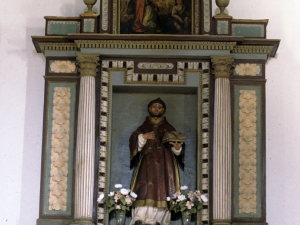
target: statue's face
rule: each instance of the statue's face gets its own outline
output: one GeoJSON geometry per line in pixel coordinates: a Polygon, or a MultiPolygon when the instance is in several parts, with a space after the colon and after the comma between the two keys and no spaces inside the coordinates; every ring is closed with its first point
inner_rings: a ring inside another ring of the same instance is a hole
{"type": "Polygon", "coordinates": [[[164,108],[161,104],[157,103],[155,103],[151,105],[148,110],[149,110],[150,115],[153,117],[158,117],[162,116],[164,112],[164,108]]]}

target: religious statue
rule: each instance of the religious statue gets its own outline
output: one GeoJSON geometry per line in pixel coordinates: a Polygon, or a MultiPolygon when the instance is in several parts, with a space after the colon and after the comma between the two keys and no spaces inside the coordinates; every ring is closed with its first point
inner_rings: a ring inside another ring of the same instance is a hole
{"type": "Polygon", "coordinates": [[[177,132],[173,126],[169,124],[165,117],[163,116],[166,110],[166,104],[159,98],[152,101],[148,104],[148,109],[149,115],[141,126],[136,129],[132,134],[130,138],[131,168],[135,167],[135,169],[131,185],[131,191],[135,192],[138,196],[133,206],[132,213],[132,218],[131,225],[153,224],[170,225],[170,212],[168,209],[167,198],[180,191],[178,165],[183,168],[184,150],[184,146],[185,136],[179,132],[177,132]]]}

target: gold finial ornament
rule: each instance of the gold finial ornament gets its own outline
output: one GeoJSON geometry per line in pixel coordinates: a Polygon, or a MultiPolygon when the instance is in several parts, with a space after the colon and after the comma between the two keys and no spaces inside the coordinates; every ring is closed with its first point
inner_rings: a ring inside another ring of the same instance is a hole
{"type": "Polygon", "coordinates": [[[225,9],[229,4],[230,0],[215,0],[216,4],[220,9],[220,13],[216,15],[223,16],[228,15],[224,12],[225,10],[225,9]]]}
{"type": "Polygon", "coordinates": [[[84,14],[94,14],[96,13],[92,11],[93,5],[95,5],[97,1],[98,0],[83,0],[86,5],[87,5],[88,9],[84,14]]]}

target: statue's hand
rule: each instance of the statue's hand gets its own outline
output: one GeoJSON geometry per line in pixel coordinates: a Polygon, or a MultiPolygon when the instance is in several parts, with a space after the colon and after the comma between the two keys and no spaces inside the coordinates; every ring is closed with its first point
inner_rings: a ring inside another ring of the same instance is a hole
{"type": "Polygon", "coordinates": [[[151,132],[145,133],[143,134],[143,138],[148,140],[149,139],[153,140],[154,138],[155,140],[155,135],[153,131],[151,132]]]}
{"type": "Polygon", "coordinates": [[[183,142],[168,142],[177,150],[179,150],[182,146],[183,142]]]}

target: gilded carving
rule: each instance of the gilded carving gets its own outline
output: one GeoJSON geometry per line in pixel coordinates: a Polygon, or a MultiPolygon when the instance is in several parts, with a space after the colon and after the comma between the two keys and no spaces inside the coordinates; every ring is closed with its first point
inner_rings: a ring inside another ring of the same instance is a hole
{"type": "Polygon", "coordinates": [[[69,135],[70,113],[71,96],[70,92],[70,88],[66,87],[55,87],[54,90],[53,102],[52,123],[51,155],[50,176],[49,210],[59,210],[66,211],[67,199],[67,186],[68,164],[68,154],[69,142],[70,138],[69,135]]]}
{"type": "Polygon", "coordinates": [[[50,70],[54,73],[74,73],[76,71],[76,67],[75,63],[72,62],[68,60],[67,61],[63,60],[56,60],[52,62],[51,62],[50,66],[50,70]]]}
{"type": "Polygon", "coordinates": [[[137,63],[139,64],[137,65],[139,69],[172,69],[174,67],[173,63],[157,63],[159,62],[154,63],[148,62],[139,62],[141,63],[137,63]]]}
{"type": "Polygon", "coordinates": [[[40,48],[42,52],[47,51],[77,51],[78,49],[75,43],[48,43],[44,42],[46,43],[39,43],[40,48]]]}
{"type": "Polygon", "coordinates": [[[234,46],[236,46],[236,42],[196,42],[192,41],[188,42],[182,41],[138,41],[122,40],[118,41],[110,40],[75,40],[76,45],[79,49],[84,48],[89,48],[106,49],[104,48],[113,49],[143,49],[145,50],[150,49],[152,50],[157,49],[161,50],[166,49],[194,50],[226,50],[230,51],[234,49],[234,46]]]}
{"type": "Polygon", "coordinates": [[[215,78],[229,78],[231,74],[231,70],[233,65],[234,59],[233,55],[229,55],[225,56],[211,56],[212,65],[213,69],[214,69],[212,73],[215,75],[215,78]]]}
{"type": "Polygon", "coordinates": [[[246,63],[247,64],[242,63],[237,65],[236,65],[235,69],[235,73],[240,76],[256,76],[260,74],[261,70],[260,66],[256,64],[252,64],[246,63]]]}
{"type": "Polygon", "coordinates": [[[80,73],[80,76],[96,76],[98,70],[97,68],[99,65],[98,60],[99,62],[99,55],[97,54],[85,54],[77,53],[77,64],[78,64],[80,68],[78,69],[80,73]]]}
{"type": "Polygon", "coordinates": [[[249,46],[243,45],[245,46],[235,46],[233,50],[233,53],[236,54],[266,54],[270,55],[272,53],[273,47],[274,46],[249,46]]]}
{"type": "Polygon", "coordinates": [[[257,174],[256,168],[257,162],[256,149],[257,151],[256,142],[256,134],[257,136],[256,127],[256,122],[257,118],[256,114],[257,102],[256,92],[253,90],[240,90],[239,107],[239,213],[256,213],[257,203],[256,198],[257,188],[257,184],[256,180],[257,174]]]}

